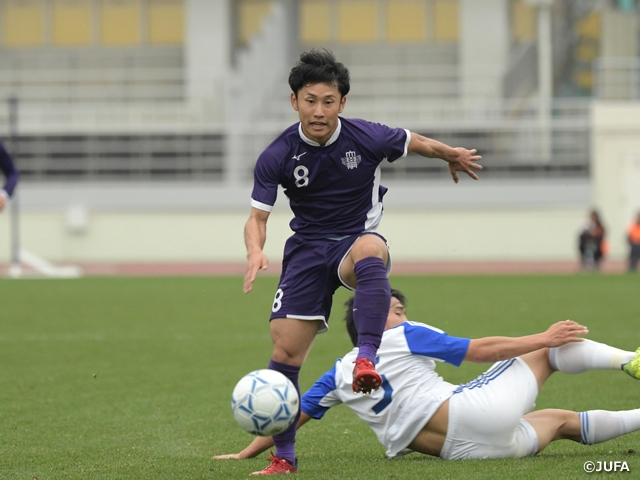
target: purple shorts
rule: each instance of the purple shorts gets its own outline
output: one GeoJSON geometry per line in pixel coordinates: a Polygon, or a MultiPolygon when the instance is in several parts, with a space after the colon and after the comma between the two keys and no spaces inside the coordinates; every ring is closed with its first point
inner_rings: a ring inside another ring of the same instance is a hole
{"type": "MultiPolygon", "coordinates": [[[[356,240],[362,235],[371,234],[378,236],[386,243],[386,239],[377,233],[367,232],[348,236],[338,240],[324,239],[311,240],[295,234],[288,239],[285,245],[282,272],[272,306],[271,320],[279,318],[293,318],[303,320],[322,320],[324,324],[317,333],[322,333],[327,330],[334,292],[342,285],[352,290],[339,276],[339,270],[340,266],[356,240]]],[[[387,275],[391,269],[391,256],[387,264],[387,275]]]]}

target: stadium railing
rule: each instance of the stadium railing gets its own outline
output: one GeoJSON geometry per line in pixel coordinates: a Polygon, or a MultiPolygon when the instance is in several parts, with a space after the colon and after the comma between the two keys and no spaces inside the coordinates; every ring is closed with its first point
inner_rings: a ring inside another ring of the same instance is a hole
{"type": "MultiPolygon", "coordinates": [[[[255,123],[204,124],[189,116],[186,108],[167,108],[165,117],[159,105],[149,106],[147,123],[132,108],[130,118],[114,106],[101,112],[113,116],[111,127],[87,121],[96,118],[96,109],[87,105],[82,111],[87,114],[83,128],[71,128],[67,122],[59,129],[22,128],[18,131],[20,168],[24,180],[135,180],[172,179],[213,181],[225,185],[250,182],[254,163],[258,155],[282,130],[296,119],[255,123]]],[[[506,102],[502,104],[469,105],[464,102],[423,102],[422,118],[412,117],[410,113],[416,106],[401,102],[375,102],[359,112],[357,103],[346,111],[348,117],[374,113],[374,119],[386,120],[389,125],[406,128],[453,145],[479,149],[485,160],[485,176],[516,177],[572,175],[587,178],[589,171],[589,103],[583,100],[556,100],[553,104],[553,115],[547,127],[539,123],[536,102],[506,102]],[[540,150],[541,138],[550,133],[552,158],[544,160],[540,150]]],[[[432,178],[434,174],[446,176],[444,162],[430,162],[411,156],[396,165],[383,164],[383,171],[397,179],[432,178]]],[[[78,125],[83,117],[79,116],[72,125],[78,125]]],[[[4,117],[0,116],[0,134],[2,129],[4,117]]],[[[51,114],[63,118],[52,108],[51,114]]],[[[21,118],[20,125],[26,125],[26,120],[21,118]]]]}
{"type": "Polygon", "coordinates": [[[594,62],[595,90],[595,94],[597,98],[607,100],[635,100],[640,99],[640,58],[636,57],[622,57],[620,58],[600,58],[594,62]]]}

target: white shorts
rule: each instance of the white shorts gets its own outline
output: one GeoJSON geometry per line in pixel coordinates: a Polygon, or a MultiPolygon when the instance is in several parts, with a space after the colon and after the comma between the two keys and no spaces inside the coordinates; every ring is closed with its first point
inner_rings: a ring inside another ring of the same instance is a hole
{"type": "Polygon", "coordinates": [[[536,378],[526,363],[519,357],[494,364],[488,371],[472,381],[459,387],[450,398],[448,432],[440,456],[444,459],[475,459],[521,457],[532,456],[536,454],[538,447],[538,440],[534,428],[522,417],[534,408],[538,390],[536,378]]]}

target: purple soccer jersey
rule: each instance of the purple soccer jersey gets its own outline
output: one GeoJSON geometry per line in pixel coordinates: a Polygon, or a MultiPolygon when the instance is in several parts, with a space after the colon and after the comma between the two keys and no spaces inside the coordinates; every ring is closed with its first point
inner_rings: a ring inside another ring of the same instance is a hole
{"type": "Polygon", "coordinates": [[[380,163],[385,160],[391,162],[406,156],[410,137],[410,131],[361,120],[340,118],[336,131],[325,145],[321,145],[305,137],[299,123],[292,125],[267,147],[258,159],[254,172],[254,186],[251,199],[251,207],[270,212],[276,200],[278,185],[282,186],[289,200],[294,217],[290,224],[291,229],[296,233],[317,238],[324,238],[349,235],[367,231],[375,231],[382,217],[382,198],[387,189],[380,185],[380,163]]]}
{"type": "Polygon", "coordinates": [[[0,141],[0,169],[6,177],[6,182],[4,186],[0,191],[4,191],[10,197],[11,197],[18,181],[19,175],[10,156],[6,151],[0,141]]]}

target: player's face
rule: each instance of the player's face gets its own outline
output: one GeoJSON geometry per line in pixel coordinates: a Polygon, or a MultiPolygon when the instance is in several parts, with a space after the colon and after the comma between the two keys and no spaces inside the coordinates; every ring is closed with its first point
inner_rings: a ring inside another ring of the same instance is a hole
{"type": "Polygon", "coordinates": [[[291,102],[293,107],[298,113],[303,132],[309,139],[323,145],[328,141],[335,131],[338,125],[338,116],[343,111],[346,100],[346,97],[342,97],[337,87],[331,84],[320,83],[305,86],[297,92],[297,97],[293,92],[291,95],[291,102]]]}
{"type": "Polygon", "coordinates": [[[401,324],[407,320],[405,309],[401,302],[396,298],[392,296],[391,301],[390,308],[385,328],[391,328],[401,324]]]}

